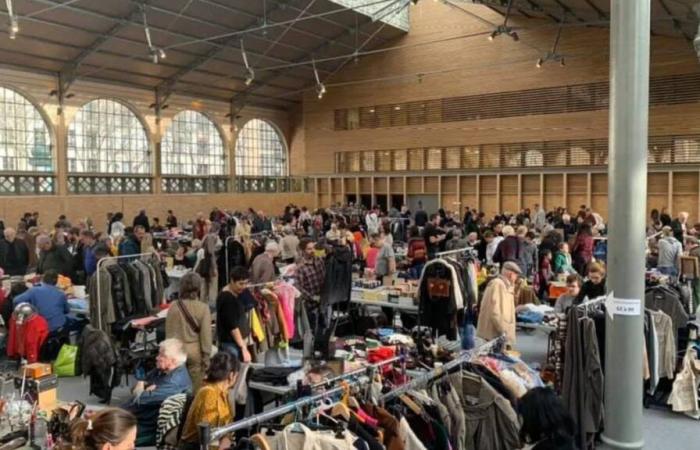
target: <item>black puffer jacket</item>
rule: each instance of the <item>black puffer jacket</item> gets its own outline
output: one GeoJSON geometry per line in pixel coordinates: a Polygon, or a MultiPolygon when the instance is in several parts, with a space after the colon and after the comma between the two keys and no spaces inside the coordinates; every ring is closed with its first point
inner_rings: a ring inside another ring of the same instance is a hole
{"type": "Polygon", "coordinates": [[[331,305],[349,302],[352,288],[352,268],[353,254],[349,246],[339,246],[334,248],[333,252],[328,258],[326,262],[326,270],[323,288],[321,294],[321,303],[327,305],[331,305]]]}
{"type": "Polygon", "coordinates": [[[119,378],[117,374],[117,364],[118,360],[116,352],[111,343],[108,335],[104,332],[87,325],[82,334],[80,349],[81,360],[80,362],[83,374],[90,377],[90,384],[89,393],[95,395],[105,402],[110,402],[112,388],[119,378]]]}

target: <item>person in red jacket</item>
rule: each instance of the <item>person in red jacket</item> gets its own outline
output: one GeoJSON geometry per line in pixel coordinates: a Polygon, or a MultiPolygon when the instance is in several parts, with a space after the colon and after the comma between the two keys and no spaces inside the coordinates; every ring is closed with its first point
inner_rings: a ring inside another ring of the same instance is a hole
{"type": "Polygon", "coordinates": [[[7,348],[7,356],[13,358],[20,357],[26,359],[28,363],[33,363],[38,361],[41,348],[49,334],[48,323],[43,317],[36,313],[34,313],[18,324],[17,315],[13,314],[9,324],[9,332],[7,348]]]}

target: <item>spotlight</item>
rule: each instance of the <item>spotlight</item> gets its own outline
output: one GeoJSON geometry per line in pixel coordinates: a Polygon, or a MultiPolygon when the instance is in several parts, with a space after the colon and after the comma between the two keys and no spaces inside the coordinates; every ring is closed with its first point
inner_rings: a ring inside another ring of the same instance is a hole
{"type": "Polygon", "coordinates": [[[245,80],[245,84],[246,86],[250,86],[253,82],[255,78],[255,76],[254,72],[252,68],[248,68],[247,70],[247,74],[245,80]]]}
{"type": "Polygon", "coordinates": [[[19,27],[17,18],[14,13],[13,5],[12,0],[5,0],[7,12],[10,21],[8,33],[9,33],[9,38],[13,40],[15,39],[17,34],[19,31],[19,27]]]}
{"type": "Polygon", "coordinates": [[[253,69],[248,62],[247,53],[246,53],[243,40],[241,38],[240,44],[242,60],[243,60],[246,70],[245,86],[250,86],[253,82],[255,78],[255,74],[253,69]]]}
{"type": "Polygon", "coordinates": [[[319,100],[323,98],[324,94],[326,93],[326,89],[324,84],[319,82],[316,87],[317,96],[319,100]]]}
{"type": "Polygon", "coordinates": [[[162,48],[158,48],[157,51],[160,59],[166,59],[167,56],[165,50],[162,48]]]}
{"type": "Polygon", "coordinates": [[[543,62],[542,58],[539,58],[537,61],[536,66],[537,68],[541,68],[543,62]]]}

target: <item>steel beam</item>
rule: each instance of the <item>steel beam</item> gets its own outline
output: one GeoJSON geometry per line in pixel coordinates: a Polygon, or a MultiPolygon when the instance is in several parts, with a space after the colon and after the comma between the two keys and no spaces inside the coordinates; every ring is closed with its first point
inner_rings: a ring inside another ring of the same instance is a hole
{"type": "MultiPolygon", "coordinates": [[[[678,19],[674,18],[672,20],[675,29],[689,42],[693,43],[693,37],[688,34],[683,28],[681,23],[678,19]]],[[[664,0],[657,0],[663,9],[669,16],[673,16],[672,12],[664,0]]]]}

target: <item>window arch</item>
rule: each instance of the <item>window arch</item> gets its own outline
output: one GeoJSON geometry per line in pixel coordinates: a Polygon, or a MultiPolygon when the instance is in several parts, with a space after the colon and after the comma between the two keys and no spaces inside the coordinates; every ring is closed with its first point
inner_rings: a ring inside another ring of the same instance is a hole
{"type": "Polygon", "coordinates": [[[235,158],[236,168],[236,174],[240,176],[287,176],[287,155],[286,146],[280,134],[275,127],[265,120],[259,119],[250,119],[240,131],[236,141],[236,154],[235,158]]]}
{"type": "Polygon", "coordinates": [[[38,108],[24,96],[18,92],[8,88],[0,87],[0,171],[11,172],[51,172],[53,168],[53,162],[51,140],[51,135],[46,121],[38,108]]]}
{"type": "Polygon", "coordinates": [[[97,99],[85,104],[78,112],[68,128],[68,144],[67,148],[68,168],[69,173],[137,174],[151,174],[151,159],[148,136],[144,125],[133,111],[123,103],[108,99],[97,99]]]}
{"type": "Polygon", "coordinates": [[[163,175],[189,175],[204,176],[223,175],[227,173],[223,138],[216,126],[208,117],[198,111],[186,110],[175,115],[170,126],[167,130],[161,144],[161,166],[163,175]]]}

